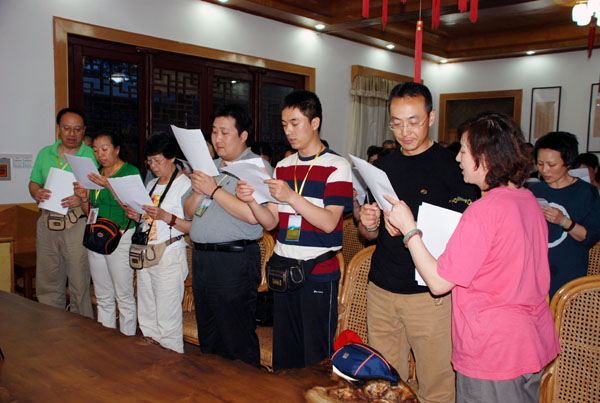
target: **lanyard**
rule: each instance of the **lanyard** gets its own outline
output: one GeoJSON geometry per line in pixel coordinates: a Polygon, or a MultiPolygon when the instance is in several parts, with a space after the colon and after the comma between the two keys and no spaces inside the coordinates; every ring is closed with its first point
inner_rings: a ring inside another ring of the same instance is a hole
{"type": "Polygon", "coordinates": [[[60,160],[58,155],[56,156],[57,162],[57,166],[58,164],[59,169],[63,170],[70,164],[67,162],[63,165],[61,166],[60,160]]]}
{"type": "MultiPolygon", "coordinates": [[[[120,170],[124,163],[125,162],[121,161],[120,164],[113,174],[112,173],[111,178],[115,174],[120,170]]],[[[99,193],[102,189],[99,189],[95,190],[95,200],[97,203],[99,193]]],[[[103,167],[100,173],[102,176],[104,173],[104,167],[103,167]]]]}
{"type": "Polygon", "coordinates": [[[314,158],[305,176],[301,185],[300,190],[298,190],[296,175],[296,171],[297,165],[299,158],[299,153],[297,156],[296,163],[294,169],[294,179],[295,191],[300,195],[302,195],[302,192],[307,178],[312,168],[323,149],[323,145],[322,144],[319,150],[319,151],[314,158]]]}

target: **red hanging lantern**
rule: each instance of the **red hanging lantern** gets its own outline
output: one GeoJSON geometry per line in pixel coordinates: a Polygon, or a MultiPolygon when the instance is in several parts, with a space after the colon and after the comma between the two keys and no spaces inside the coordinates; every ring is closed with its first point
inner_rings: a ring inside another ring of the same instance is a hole
{"type": "Polygon", "coordinates": [[[466,11],[467,10],[468,0],[459,0],[458,5],[459,10],[461,13],[466,11]]]}
{"type": "Polygon", "coordinates": [[[362,3],[362,17],[365,18],[369,18],[369,0],[363,0],[362,3]]]}
{"type": "Polygon", "coordinates": [[[382,23],[384,29],[386,25],[388,17],[388,0],[383,0],[382,3],[382,23]]]}
{"type": "Polygon", "coordinates": [[[471,0],[470,9],[470,20],[473,24],[474,23],[477,21],[478,15],[478,0],[471,0]]]}
{"type": "Polygon", "coordinates": [[[432,29],[436,29],[439,27],[440,17],[440,12],[441,0],[433,0],[432,3],[432,29]]]}
{"type": "Polygon", "coordinates": [[[415,53],[414,79],[414,83],[421,83],[421,74],[422,52],[422,46],[423,24],[423,20],[418,20],[416,28],[415,53]]]}

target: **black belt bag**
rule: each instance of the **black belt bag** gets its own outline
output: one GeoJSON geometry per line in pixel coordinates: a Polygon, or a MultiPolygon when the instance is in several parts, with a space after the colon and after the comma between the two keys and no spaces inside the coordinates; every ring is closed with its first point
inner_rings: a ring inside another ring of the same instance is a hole
{"type": "Polygon", "coordinates": [[[313,259],[307,260],[294,259],[282,257],[274,253],[267,263],[266,268],[267,281],[269,289],[279,292],[283,292],[296,290],[302,287],[306,279],[317,265],[330,259],[336,255],[337,251],[329,251],[313,259]]]}

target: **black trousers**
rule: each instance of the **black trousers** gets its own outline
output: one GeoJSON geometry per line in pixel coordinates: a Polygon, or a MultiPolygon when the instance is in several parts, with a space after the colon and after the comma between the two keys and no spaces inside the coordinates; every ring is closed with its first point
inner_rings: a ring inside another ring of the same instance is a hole
{"type": "Polygon", "coordinates": [[[317,282],[306,280],[302,288],[282,293],[274,291],[274,324],[273,347],[273,369],[292,368],[301,368],[315,364],[330,356],[333,352],[333,339],[337,325],[337,314],[338,280],[327,282],[317,282]]]}
{"type": "Polygon", "coordinates": [[[260,282],[260,250],[258,244],[254,243],[247,246],[244,252],[199,251],[193,249],[192,262],[193,277],[192,282],[200,348],[202,352],[216,354],[231,359],[239,359],[254,366],[260,366],[259,342],[255,330],[256,324],[255,317],[256,311],[257,289],[260,282]]]}

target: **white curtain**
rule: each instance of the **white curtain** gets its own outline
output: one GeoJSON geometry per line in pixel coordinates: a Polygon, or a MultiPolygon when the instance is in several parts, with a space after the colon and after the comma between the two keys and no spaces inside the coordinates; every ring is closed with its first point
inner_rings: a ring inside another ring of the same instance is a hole
{"type": "Polygon", "coordinates": [[[390,92],[399,82],[379,77],[357,75],[353,81],[351,90],[352,102],[352,117],[350,129],[350,135],[347,144],[347,153],[366,159],[366,154],[367,148],[371,145],[381,146],[384,140],[390,139],[394,139],[393,134],[388,128],[389,120],[389,113],[387,101],[390,92]]]}

